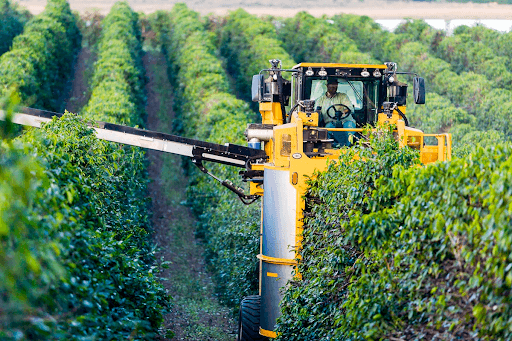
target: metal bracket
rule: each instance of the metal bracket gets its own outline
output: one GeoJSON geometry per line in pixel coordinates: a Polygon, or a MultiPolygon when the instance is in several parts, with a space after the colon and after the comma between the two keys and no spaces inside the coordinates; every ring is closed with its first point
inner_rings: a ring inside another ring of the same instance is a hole
{"type": "Polygon", "coordinates": [[[222,180],[211,173],[206,169],[202,163],[202,160],[200,156],[197,156],[192,159],[193,164],[197,166],[202,172],[210,176],[217,181],[230,190],[235,193],[244,204],[247,205],[251,204],[258,200],[261,197],[258,195],[249,195],[245,194],[242,188],[236,188],[232,182],[228,180],[222,180]]]}
{"type": "Polygon", "coordinates": [[[388,116],[386,117],[391,118],[392,116],[393,111],[397,108],[397,103],[395,102],[384,102],[383,105],[383,112],[388,116]]]}

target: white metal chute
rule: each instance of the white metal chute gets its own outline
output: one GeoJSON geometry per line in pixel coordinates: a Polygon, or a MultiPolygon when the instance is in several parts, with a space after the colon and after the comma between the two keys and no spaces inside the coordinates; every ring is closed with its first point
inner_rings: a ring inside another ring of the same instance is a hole
{"type": "Polygon", "coordinates": [[[186,144],[176,142],[136,135],[128,133],[113,131],[95,127],[93,127],[95,129],[98,138],[103,140],[120,143],[133,146],[175,154],[193,158],[193,146],[186,144]]]}
{"type": "MultiPolygon", "coordinates": [[[[103,122],[96,122],[90,126],[96,131],[96,135],[99,139],[163,152],[173,154],[185,156],[197,160],[201,160],[225,164],[242,168],[246,168],[249,161],[257,159],[262,160],[266,158],[265,152],[260,150],[249,148],[245,146],[235,145],[230,144],[222,145],[178,136],[174,135],[103,122]]],[[[22,108],[22,112],[14,113],[11,119],[13,123],[40,128],[42,123],[50,122],[54,116],[61,117],[62,114],[52,112],[38,109],[26,108],[22,108]]],[[[7,112],[0,110],[0,120],[5,120],[7,112]]]]}
{"type": "MultiPolygon", "coordinates": [[[[193,157],[193,145],[168,141],[161,139],[150,138],[133,134],[109,130],[93,126],[92,128],[96,131],[96,135],[99,139],[128,145],[180,155],[189,157],[193,157]]],[[[51,121],[51,118],[44,117],[40,117],[23,113],[15,113],[12,118],[12,122],[20,125],[29,126],[40,128],[42,123],[46,123],[51,121]]],[[[5,120],[6,115],[5,112],[0,110],[0,120],[5,120]]]]}
{"type": "MultiPolygon", "coordinates": [[[[41,123],[45,123],[51,121],[51,118],[41,117],[30,115],[29,115],[22,113],[16,113],[11,117],[12,122],[21,125],[30,126],[34,127],[39,128],[41,127],[41,123]]],[[[0,120],[5,120],[6,116],[6,115],[5,111],[1,110],[0,111],[0,120]]]]}

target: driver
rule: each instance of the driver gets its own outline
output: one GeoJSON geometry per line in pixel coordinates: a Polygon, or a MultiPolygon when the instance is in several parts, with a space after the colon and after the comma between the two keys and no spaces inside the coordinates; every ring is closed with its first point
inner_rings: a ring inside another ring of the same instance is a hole
{"type": "MultiPolygon", "coordinates": [[[[354,111],[354,106],[346,93],[341,93],[337,92],[338,82],[336,78],[329,78],[327,82],[327,92],[323,95],[316,99],[315,104],[317,111],[321,109],[320,125],[323,125],[327,128],[356,128],[356,123],[352,115],[354,111]],[[350,108],[350,114],[347,116],[341,119],[341,122],[336,120],[336,118],[332,118],[327,115],[327,111],[331,106],[337,104],[341,104],[346,106],[346,108],[341,105],[329,110],[332,117],[336,110],[342,110],[345,115],[350,108]]],[[[348,136],[355,134],[352,132],[329,132],[330,138],[334,138],[334,146],[349,146],[350,144],[348,136]]]]}

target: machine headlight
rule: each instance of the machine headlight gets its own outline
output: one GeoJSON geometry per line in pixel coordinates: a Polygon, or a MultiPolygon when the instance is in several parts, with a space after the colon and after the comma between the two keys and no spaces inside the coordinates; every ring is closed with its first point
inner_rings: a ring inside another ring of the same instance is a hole
{"type": "Polygon", "coordinates": [[[364,68],[361,73],[361,76],[364,77],[369,77],[370,75],[370,74],[366,68],[364,68]]]}
{"type": "Polygon", "coordinates": [[[320,71],[318,73],[319,76],[323,77],[327,76],[327,72],[323,66],[320,71]]]}
{"type": "Polygon", "coordinates": [[[377,78],[381,77],[382,74],[381,73],[379,69],[375,69],[373,73],[373,76],[377,78]]]}
{"type": "Polygon", "coordinates": [[[314,72],[310,66],[307,71],[305,73],[306,76],[313,76],[314,74],[314,72]]]}

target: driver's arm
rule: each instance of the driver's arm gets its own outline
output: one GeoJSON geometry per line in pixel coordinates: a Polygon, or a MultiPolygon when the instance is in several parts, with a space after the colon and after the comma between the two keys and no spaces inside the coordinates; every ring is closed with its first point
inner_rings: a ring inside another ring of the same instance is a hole
{"type": "Polygon", "coordinates": [[[353,114],[354,110],[354,107],[350,99],[346,93],[340,93],[339,103],[344,105],[348,107],[351,111],[353,114]]]}

